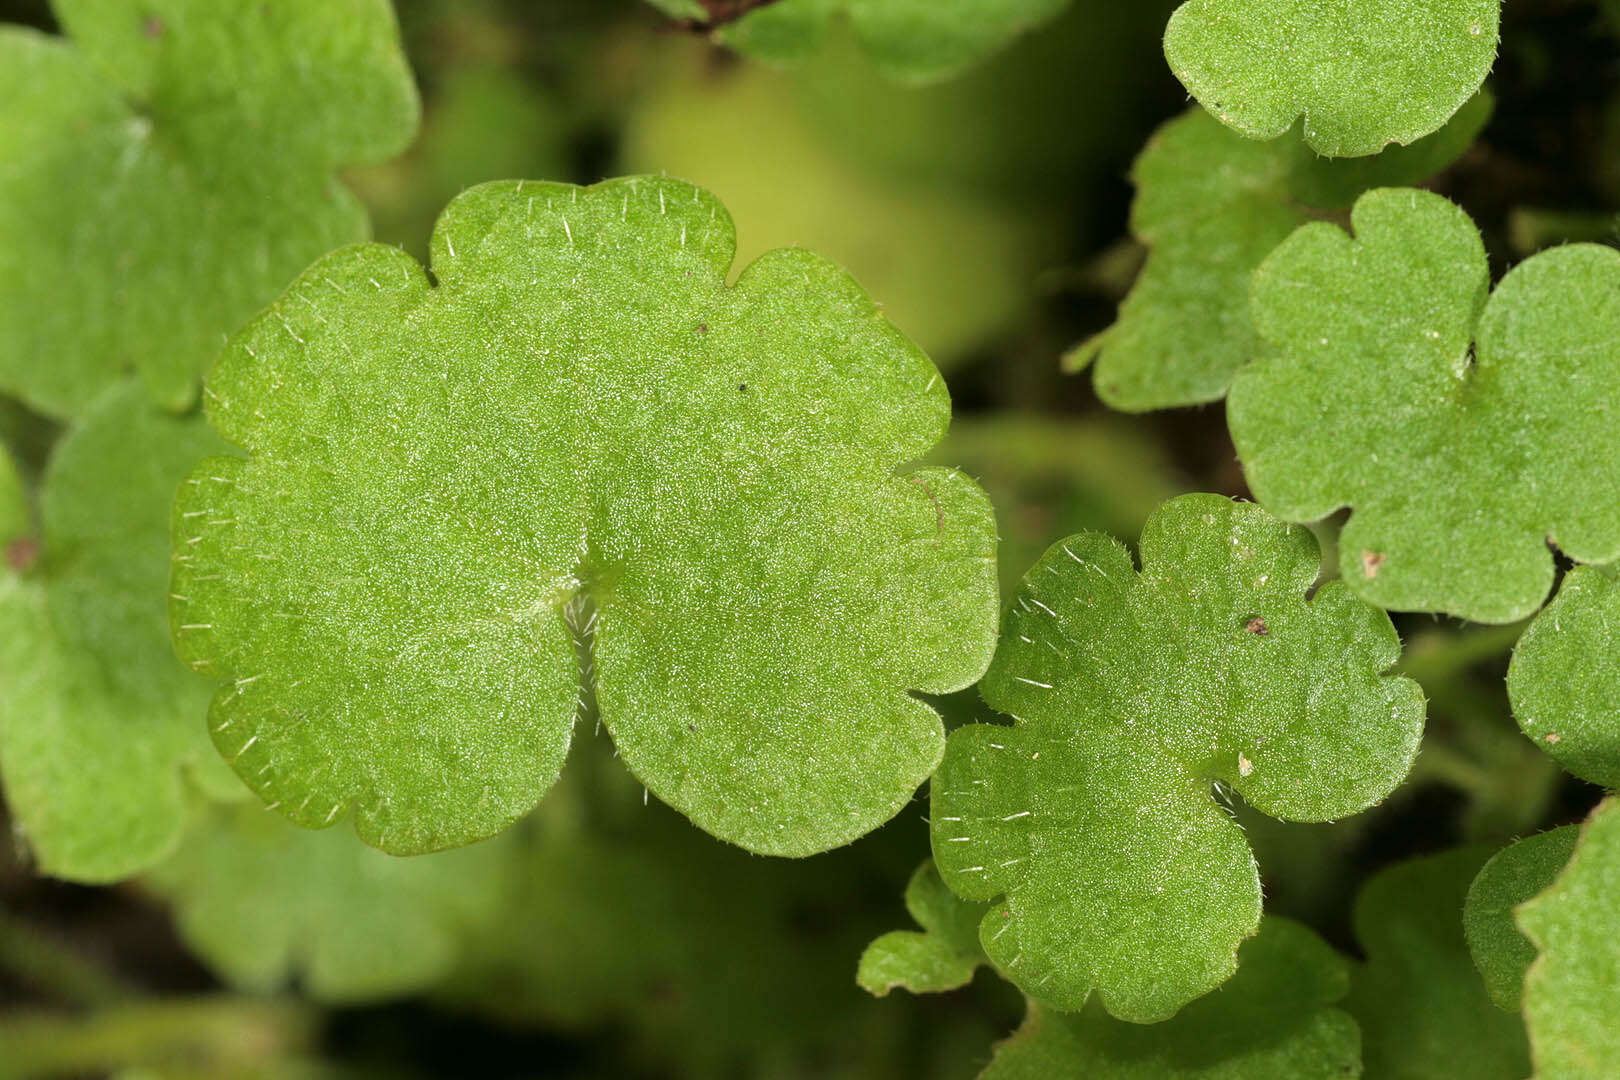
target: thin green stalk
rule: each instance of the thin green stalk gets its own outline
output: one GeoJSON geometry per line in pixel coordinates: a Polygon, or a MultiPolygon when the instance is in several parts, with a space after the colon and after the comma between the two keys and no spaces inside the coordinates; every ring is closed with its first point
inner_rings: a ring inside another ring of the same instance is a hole
{"type": "Polygon", "coordinates": [[[309,1048],[313,1041],[315,1016],[305,1007],[289,1001],[222,996],[203,998],[148,1000],[112,1006],[81,1016],[37,1012],[17,1014],[0,1021],[0,1080],[21,1080],[100,1073],[135,1067],[161,1068],[167,1063],[182,1064],[196,1072],[223,1078],[309,1048]]]}
{"type": "Polygon", "coordinates": [[[23,983],[65,1004],[94,1008],[127,1000],[135,995],[135,990],[112,973],[89,961],[72,949],[32,925],[0,911],[0,967],[12,973],[23,983]]]}

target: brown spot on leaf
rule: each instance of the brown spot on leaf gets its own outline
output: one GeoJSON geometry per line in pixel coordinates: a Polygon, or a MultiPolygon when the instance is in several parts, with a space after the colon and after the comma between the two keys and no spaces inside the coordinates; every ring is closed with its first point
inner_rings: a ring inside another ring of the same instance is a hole
{"type": "Polygon", "coordinates": [[[39,540],[32,537],[21,537],[7,544],[5,550],[5,562],[10,569],[19,573],[27,571],[37,559],[40,548],[39,540]]]}
{"type": "Polygon", "coordinates": [[[699,334],[706,334],[709,330],[709,325],[705,322],[700,322],[695,330],[699,334]]]}
{"type": "Polygon", "coordinates": [[[1361,559],[1364,576],[1369,580],[1377,578],[1380,568],[1387,562],[1387,557],[1384,553],[1363,549],[1361,559]]]}
{"type": "Polygon", "coordinates": [[[1269,632],[1267,622],[1263,616],[1256,616],[1247,620],[1244,625],[1244,628],[1248,633],[1260,636],[1266,636],[1269,632]]]}
{"type": "Polygon", "coordinates": [[[162,37],[166,31],[166,23],[158,16],[149,16],[143,23],[142,31],[147,38],[155,40],[162,37]]]}
{"type": "Polygon", "coordinates": [[[1557,733],[1549,733],[1543,736],[1543,741],[1548,744],[1553,745],[1557,744],[1561,742],[1561,736],[1557,733]]]}

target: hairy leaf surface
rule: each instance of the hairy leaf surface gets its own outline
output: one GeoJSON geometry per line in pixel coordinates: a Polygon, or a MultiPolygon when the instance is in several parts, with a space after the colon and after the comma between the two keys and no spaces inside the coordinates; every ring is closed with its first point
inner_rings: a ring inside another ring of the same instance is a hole
{"type": "Polygon", "coordinates": [[[889,77],[911,83],[934,81],[959,72],[1011,42],[1015,37],[1059,14],[1071,0],[958,0],[943,4],[935,0],[773,0],[720,29],[720,39],[744,54],[769,62],[793,62],[820,50],[835,20],[847,18],[855,36],[876,66],[889,77]]]}
{"type": "Polygon", "coordinates": [[[43,481],[41,543],[27,566],[0,566],[0,771],[12,820],[46,873],[82,881],[113,881],[148,867],[174,848],[184,817],[181,764],[191,762],[211,789],[240,789],[208,747],[202,717],[207,691],[174,659],[165,623],[168,503],[195,457],[220,447],[200,417],[177,419],[148,403],[141,388],[128,380],[105,397],[59,443],[43,481]]]}
{"type": "Polygon", "coordinates": [[[392,857],[362,844],[349,830],[305,831],[251,803],[208,808],[175,855],[147,878],[173,905],[177,929],[189,947],[230,985],[250,992],[278,990],[297,978],[308,995],[325,1002],[373,1001],[424,989],[448,974],[460,957],[464,941],[473,929],[505,912],[505,878],[513,850],[506,838],[414,860],[392,857]]]}
{"type": "Polygon", "coordinates": [[[1615,912],[1615,898],[1620,895],[1620,800],[1612,797],[1604,801],[1581,828],[1579,840],[1568,864],[1551,887],[1518,909],[1518,923],[1541,954],[1529,968],[1524,981],[1524,1009],[1531,1040],[1536,1080],[1602,1080],[1620,1072],[1620,976],[1620,931],[1615,912]]]}
{"type": "Polygon", "coordinates": [[[1528,737],[1572,775],[1613,790],[1620,787],[1620,637],[1620,588],[1612,570],[1582,565],[1566,575],[1554,600],[1538,615],[1517,643],[1507,677],[1508,690],[1517,722],[1528,737]]]}
{"type": "Polygon", "coordinates": [[[1489,854],[1485,847],[1466,847],[1401,863],[1376,875],[1357,898],[1353,919],[1355,932],[1368,961],[1355,970],[1346,1007],[1361,1026],[1367,1075],[1395,1080],[1451,1080],[1463,1076],[1485,1080],[1521,1080],[1530,1071],[1522,1021],[1494,1007],[1468,953],[1461,924],[1467,889],[1489,854]]]}
{"type": "Polygon", "coordinates": [[[1080,1013],[1064,1014],[1033,1003],[1021,1029],[999,1047],[980,1080],[1045,1080],[1071,1077],[1104,1080],[1248,1080],[1259,1077],[1286,1077],[1292,1080],[1335,1080],[1360,1076],[1359,1034],[1350,1016],[1331,1006],[1349,990],[1348,963],[1305,926],[1273,916],[1263,921],[1258,936],[1243,944],[1237,974],[1227,983],[1162,1024],[1144,1027],[1114,1019],[1094,1004],[1080,1013]]]}
{"type": "Polygon", "coordinates": [[[1025,577],[982,690],[989,705],[1016,718],[1014,727],[974,724],[954,731],[932,790],[932,844],[943,878],[960,896],[995,902],[980,925],[988,956],[1028,993],[1059,1008],[1078,1009],[1094,989],[1114,1016],[1141,1022],[1161,1020],[1232,974],[1238,945],[1259,925],[1260,879],[1242,832],[1211,794],[1212,784],[1227,784],[1266,815],[1301,821],[1329,820],[1358,812],[1389,793],[1410,768],[1422,726],[1424,705],[1416,683],[1383,675],[1399,656],[1399,642],[1387,617],[1331,582],[1307,598],[1320,566],[1316,541],[1306,529],[1277,522],[1257,506],[1210,495],[1188,495],[1165,504],[1143,528],[1140,573],[1123,544],[1096,534],[1081,534],[1053,546],[1025,577]]]}
{"type": "Polygon", "coordinates": [[[1550,886],[1568,862],[1580,833],[1576,826],[1565,826],[1524,838],[1499,851],[1484,865],[1469,889],[1463,914],[1465,935],[1469,949],[1493,1001],[1503,1009],[1518,1013],[1522,1002],[1524,977],[1537,952],[1515,923],[1514,909],[1550,886]]]}
{"type": "Polygon", "coordinates": [[[1223,397],[1234,374],[1254,356],[1256,342],[1247,304],[1250,277],[1264,258],[1296,228],[1329,210],[1348,206],[1371,187],[1415,184],[1447,166],[1469,146],[1491,114],[1492,98],[1481,92],[1441,130],[1409,147],[1394,146],[1370,158],[1325,159],[1293,137],[1263,142],[1241,138],[1196,107],[1161,126],[1135,163],[1132,176],[1138,190],[1132,209],[1132,232],[1149,247],[1148,257],[1114,324],[1067,355],[1065,366],[1075,371],[1096,360],[1092,378],[1099,396],[1113,408],[1134,412],[1202,403],[1223,397]]]}
{"type": "Polygon", "coordinates": [[[1328,5],[1311,0],[1188,0],[1171,16],[1165,37],[1165,56],[1178,79],[1209,113],[1247,137],[1265,139],[1281,136],[1302,117],[1305,142],[1320,153],[1334,157],[1373,155],[1392,142],[1407,144],[1440,128],[1480,86],[1495,60],[1501,0],[1342,0],[1328,5]]]}
{"type": "Polygon", "coordinates": [[[883,996],[898,985],[914,993],[940,992],[970,983],[977,967],[987,961],[979,941],[978,927],[986,912],[984,904],[964,901],[947,888],[932,860],[920,865],[907,886],[905,897],[906,908],[923,931],[891,931],[871,943],[860,958],[857,979],[861,986],[876,996],[883,996]]]}
{"type": "Polygon", "coordinates": [[[56,13],[70,36],[59,39],[16,27],[0,27],[0,97],[8,103],[0,123],[0,387],[52,416],[76,416],[133,366],[155,401],[176,409],[191,401],[202,369],[228,335],[318,254],[367,235],[365,213],[333,176],[339,166],[381,159],[399,150],[415,129],[417,101],[388,0],[146,0],[55,0],[56,13]]]}
{"type": "Polygon", "coordinates": [[[993,515],[980,489],[959,474],[935,467],[896,474],[941,438],[950,406],[937,372],[841,270],[804,249],[769,252],[725,285],[733,249],[732,223],[711,195],[683,181],[636,178],[584,188],[517,182],[475,187],[448,207],[433,237],[434,286],[408,255],[372,244],[324,258],[233,342],[208,381],[210,420],[248,455],[203,461],[176,504],[173,623],[182,655],[224,684],[209,713],[216,744],[250,786],[299,823],[319,828],[352,809],[363,839],[390,852],[413,853],[469,842],[503,829],[533,805],[558,775],[585,677],[626,764],[654,793],[718,836],[760,852],[803,855],[848,842],[893,816],[937,765],[944,744],[940,717],[907,691],[948,692],[973,682],[990,658],[996,615],[993,515]]]}
{"type": "Polygon", "coordinates": [[[1263,504],[1287,521],[1313,521],[1347,505],[1354,510],[1340,537],[1341,573],[1357,594],[1386,609],[1444,612],[1480,622],[1509,623],[1535,612],[1552,586],[1552,544],[1579,562],[1605,562],[1620,556],[1620,428],[1608,411],[1620,392],[1620,252],[1587,243],[1539,253],[1511,270],[1492,294],[1480,236],[1464,212],[1437,195],[1408,189],[1379,189],[1361,197],[1352,214],[1354,237],[1325,222],[1302,227],[1269,256],[1253,276],[1251,313],[1265,350],[1235,378],[1228,400],[1229,425],[1252,490],[1263,504]]]}

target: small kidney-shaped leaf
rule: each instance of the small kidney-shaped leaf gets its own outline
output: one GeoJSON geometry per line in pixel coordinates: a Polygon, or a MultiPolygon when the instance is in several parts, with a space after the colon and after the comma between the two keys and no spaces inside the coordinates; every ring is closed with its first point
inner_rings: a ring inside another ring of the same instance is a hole
{"type": "Polygon", "coordinates": [[[78,416],[132,365],[156,402],[176,408],[193,400],[198,377],[226,337],[320,253],[368,235],[365,212],[333,176],[338,167],[381,159],[399,150],[415,131],[418,101],[388,0],[54,0],[68,39],[0,26],[0,276],[0,387],[52,416],[78,416]]]}
{"type": "Polygon", "coordinates": [[[1075,371],[1095,359],[1094,382],[1098,395],[1113,408],[1134,411],[1190,405],[1221,398],[1235,373],[1254,356],[1255,335],[1247,307],[1251,273],[1282,240],[1321,209],[1346,207],[1370,187],[1418,183],[1461,156],[1492,113],[1493,98],[1481,92],[1442,129],[1410,146],[1395,146],[1371,157],[1351,159],[1323,158],[1293,137],[1264,142],[1242,138],[1196,107],[1160,126],[1135,162],[1132,175],[1138,191],[1131,212],[1131,230],[1151,250],[1114,323],[1067,355],[1064,367],[1075,371]]]}
{"type": "Polygon", "coordinates": [[[821,49],[835,20],[847,16],[857,40],[879,70],[892,79],[913,83],[929,82],[956,74],[1004,46],[1020,34],[1052,18],[1068,6],[1071,0],[954,0],[949,4],[932,0],[774,0],[760,5],[720,30],[719,38],[739,51],[769,62],[790,62],[821,49]]]}
{"type": "Polygon", "coordinates": [[[1265,139],[1281,136],[1303,116],[1305,139],[1313,149],[1331,157],[1374,154],[1392,142],[1407,144],[1438,129],[1480,86],[1495,59],[1501,0],[1251,0],[1189,0],[1172,14],[1165,36],[1165,55],[1176,76],[1210,113],[1246,136],[1265,139]]]}
{"type": "Polygon", "coordinates": [[[919,866],[908,883],[905,896],[906,907],[923,931],[900,930],[886,933],[871,943],[860,958],[857,981],[868,992],[881,997],[898,985],[914,993],[938,992],[957,988],[970,982],[977,967],[986,961],[977,931],[985,913],[985,904],[968,902],[956,896],[944,883],[931,859],[919,866]]]}
{"type": "Polygon", "coordinates": [[[1469,950],[1493,1001],[1504,1010],[1517,1013],[1521,1006],[1524,977],[1536,954],[1535,948],[1516,926],[1513,909],[1549,887],[1568,862],[1580,832],[1576,826],[1565,826],[1524,838],[1496,853],[1483,867],[1469,888],[1463,915],[1464,929],[1469,950]]]}
{"type": "Polygon", "coordinates": [[[225,683],[210,712],[216,746],[262,797],[305,826],[329,824],[351,807],[363,839],[394,853],[422,852],[490,836],[529,810],[559,773],[585,677],[626,764],[653,792],[714,834],[760,852],[803,855],[848,842],[890,818],[937,765],[945,741],[939,716],[908,691],[945,692],[971,684],[989,662],[996,616],[993,514],[977,485],[945,468],[895,473],[941,438],[950,406],[937,372],[842,271],[804,249],[765,254],[726,286],[734,233],[722,206],[686,182],[638,178],[585,188],[517,182],[477,187],[450,204],[433,236],[434,287],[415,260],[382,245],[348,248],[321,261],[230,345],[207,384],[211,420],[246,456],[205,460],[183,487],[175,512],[174,628],[182,655],[225,683]]]}
{"type": "Polygon", "coordinates": [[[1620,637],[1620,588],[1611,571],[1583,565],[1572,570],[1565,578],[1555,599],[1538,615],[1516,644],[1506,683],[1516,719],[1527,736],[1573,775],[1610,789],[1620,788],[1620,637]]]}
{"type": "Polygon", "coordinates": [[[280,989],[298,977],[309,995],[321,1001],[357,1002],[383,999],[423,989],[448,973],[459,958],[465,938],[504,912],[509,865],[517,852],[507,838],[418,859],[395,858],[365,846],[347,829],[313,833],[293,827],[256,803],[208,807],[174,856],[146,878],[173,905],[178,934],[223,980],[242,990],[264,992],[280,989]]]}
{"type": "Polygon", "coordinates": [[[1616,913],[1616,897],[1620,897],[1620,798],[1610,797],[1587,819],[1569,863],[1550,888],[1518,908],[1518,923],[1541,954],[1529,968],[1524,980],[1524,1011],[1529,1030],[1536,1080],[1606,1080],[1620,1074],[1620,967],[1620,919],[1616,913]]]}
{"type": "Polygon", "coordinates": [[[1238,945],[1259,924],[1260,878],[1241,830],[1211,795],[1211,784],[1224,782],[1266,815],[1301,821],[1330,820],[1360,811],[1388,793],[1409,770],[1424,719],[1421,691],[1411,680],[1382,675],[1398,658],[1399,642],[1388,618],[1333,582],[1307,597],[1320,569],[1317,545],[1308,530],[1278,522],[1256,505],[1191,494],[1166,503],[1143,528],[1140,573],[1123,545],[1101,535],[1081,534],[1055,545],[1026,576],[983,689],[987,702],[1016,719],[1015,726],[973,725],[954,731],[932,793],[932,843],[943,878],[957,893],[977,901],[1001,897],[981,923],[981,939],[991,959],[1028,993],[1059,1008],[1078,1009],[1094,989],[1115,1017],[1144,1022],[1164,1019],[1232,974],[1238,945]]]}
{"type": "Polygon", "coordinates": [[[0,773],[13,826],[46,873],[83,882],[109,882],[147,868],[173,849],[184,823],[182,768],[216,792],[242,789],[210,748],[200,716],[208,695],[173,656],[165,621],[168,503],[196,457],[221,447],[199,415],[179,419],[153,405],[131,378],[100,399],[57,443],[43,479],[40,538],[14,541],[0,570],[0,773]]]}
{"type": "Polygon", "coordinates": [[[1229,424],[1252,489],[1263,504],[1287,521],[1313,521],[1347,505],[1355,508],[1340,539],[1342,575],[1362,597],[1387,609],[1445,612],[1481,622],[1508,623],[1532,614],[1551,588],[1554,566],[1550,543],[1580,562],[1605,562],[1620,555],[1620,429],[1608,409],[1620,395],[1620,252],[1586,243],[1537,254],[1508,273],[1492,295],[1480,236],[1464,212],[1437,195],[1408,189],[1378,189],[1360,198],[1353,211],[1354,238],[1329,223],[1300,228],[1264,261],[1253,277],[1251,315],[1267,349],[1236,377],[1228,401],[1229,424]]]}

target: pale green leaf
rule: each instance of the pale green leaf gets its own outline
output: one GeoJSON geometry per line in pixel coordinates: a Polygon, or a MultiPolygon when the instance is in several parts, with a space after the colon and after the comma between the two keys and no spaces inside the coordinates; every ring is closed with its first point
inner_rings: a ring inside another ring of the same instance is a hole
{"type": "Polygon", "coordinates": [[[1566,826],[1531,836],[1514,843],[1493,855],[1470,885],[1463,914],[1465,935],[1471,955],[1495,1004],[1508,1011],[1520,1011],[1525,972],[1535,958],[1536,950],[1515,924],[1514,908],[1548,888],[1569,861],[1580,832],[1575,826],[1566,826]]]}
{"type": "Polygon", "coordinates": [[[892,817],[936,766],[944,746],[940,717],[907,691],[945,693],[973,682],[989,662],[996,616],[993,516],[981,490],[959,474],[935,467],[896,474],[941,438],[950,406],[937,372],[840,269],[804,249],[762,255],[728,288],[733,228],[720,203],[686,182],[641,177],[583,188],[521,181],[474,188],[446,209],[432,243],[436,287],[408,255],[372,244],[326,257],[233,341],[208,381],[211,421],[248,456],[211,458],[195,470],[176,505],[173,623],[183,658],[224,683],[209,714],[216,745],[253,789],[302,825],[324,826],[352,809],[362,838],[390,852],[420,852],[468,842],[503,829],[534,805],[559,773],[581,693],[581,650],[601,714],[632,773],[705,830],[759,852],[804,855],[850,841],[892,817]]]}
{"type": "Polygon", "coordinates": [[[1368,961],[1354,972],[1346,1007],[1361,1025],[1367,1076],[1395,1080],[1522,1080],[1529,1070],[1523,1023],[1494,1006],[1469,955],[1463,932],[1463,910],[1467,889],[1489,853],[1487,848],[1469,847],[1407,861],[1381,872],[1366,885],[1356,902],[1353,927],[1368,961]]]}
{"type": "Polygon", "coordinates": [[[1501,0],[1344,0],[1326,5],[1315,0],[1188,0],[1171,16],[1165,37],[1165,56],[1178,79],[1209,113],[1247,137],[1265,139],[1281,136],[1303,117],[1304,138],[1312,148],[1331,157],[1375,154],[1390,143],[1408,144],[1438,129],[1478,89],[1495,60],[1501,0]]]}
{"type": "Polygon", "coordinates": [[[1615,634],[1620,628],[1620,589],[1611,570],[1581,565],[1564,577],[1557,596],[1540,612],[1517,643],[1506,681],[1515,717],[1525,734],[1570,773],[1610,789],[1620,788],[1620,651],[1615,634]]]}
{"type": "Polygon", "coordinates": [[[1071,0],[919,0],[777,0],[760,6],[721,30],[719,38],[742,53],[770,62],[793,62],[822,48],[833,20],[846,17],[857,39],[879,69],[893,79],[913,83],[929,82],[958,73],[1060,13],[1071,0]]]}
{"type": "Polygon", "coordinates": [[[1608,1080],[1620,1072],[1620,931],[1615,914],[1616,897],[1620,895],[1620,800],[1612,797],[1603,802],[1584,825],[1569,864],[1550,888],[1518,909],[1518,923],[1541,954],[1527,971],[1524,986],[1524,1010],[1530,1033],[1536,1080],[1608,1080]]]}
{"type": "Polygon", "coordinates": [[[181,766],[189,762],[208,786],[218,788],[219,763],[207,742],[202,716],[208,693],[174,658],[165,621],[168,503],[195,457],[221,446],[199,417],[176,418],[148,403],[140,387],[129,380],[103,398],[58,444],[43,481],[41,550],[24,570],[0,570],[0,776],[13,820],[44,872],[77,880],[110,881],[140,871],[168,853],[177,841],[184,815],[181,766]]]}
{"type": "Polygon", "coordinates": [[[905,898],[907,910],[923,931],[893,931],[880,937],[867,947],[860,960],[856,981],[870,993],[882,997],[898,985],[914,993],[940,992],[966,985],[985,958],[979,942],[978,927],[986,912],[984,904],[964,901],[949,891],[931,860],[920,865],[907,886],[905,898]]]}
{"type": "Polygon", "coordinates": [[[227,336],[318,254],[367,234],[364,212],[333,177],[338,166],[384,158],[399,150],[415,129],[417,99],[387,0],[146,0],[55,0],[68,39],[0,26],[0,197],[0,387],[54,416],[77,415],[132,366],[156,401],[177,408],[192,400],[199,374],[227,336]]]}
{"type": "MultiPolygon", "coordinates": [[[[709,51],[696,49],[666,57],[669,74],[628,119],[620,152],[626,172],[666,172],[703,185],[723,201],[738,224],[738,259],[745,263],[777,247],[807,246],[839,262],[883,305],[884,315],[946,367],[1016,320],[1031,304],[1030,280],[1057,256],[1055,221],[1047,215],[1011,209],[999,192],[982,194],[937,189],[883,174],[851,159],[838,134],[818,130],[806,118],[787,75],[749,64],[716,71],[709,51]]],[[[904,91],[886,87],[884,95],[902,96],[904,91]]]]}
{"type": "Polygon", "coordinates": [[[1445,612],[1479,622],[1510,623],[1536,611],[1553,583],[1552,544],[1577,561],[1602,562],[1620,556],[1620,428],[1604,410],[1620,391],[1620,253],[1592,244],[1571,245],[1541,253],[1513,268],[1491,295],[1487,264],[1478,233],[1463,211],[1435,194],[1408,189],[1378,189],[1359,199],[1352,216],[1355,238],[1325,222],[1304,226],[1273,252],[1253,275],[1251,313],[1265,348],[1234,380],[1227,404],[1230,427],[1251,488],[1262,503],[1287,521],[1313,521],[1348,505],[1354,510],[1340,537],[1341,573],[1356,593],[1386,609],[1445,612]]]}
{"type": "Polygon", "coordinates": [[[327,1002],[370,1001],[418,991],[440,980],[454,968],[470,933],[506,911],[509,866],[516,851],[507,838],[426,857],[399,858],[365,846],[348,830],[306,831],[254,804],[209,807],[191,829],[177,853],[146,878],[173,906],[176,927],[185,943],[228,984],[245,991],[270,992],[297,980],[309,996],[327,1002]]]}
{"type": "Polygon", "coordinates": [[[1164,504],[1142,531],[1140,574],[1124,546],[1098,534],[1077,535],[1054,546],[1025,577],[982,691],[991,706],[1017,719],[1013,727],[978,724],[955,730],[932,788],[932,843],[943,878],[962,897],[996,902],[983,921],[980,935],[990,959],[1026,992],[1059,1008],[1078,1009],[1095,989],[1111,1014],[1139,1022],[1161,1020],[1230,976],[1239,944],[1259,925],[1260,879],[1242,832],[1212,795],[1211,786],[1228,784],[1261,813],[1298,821],[1330,820],[1358,812],[1385,796],[1409,770],[1423,725],[1423,699],[1415,682],[1381,674],[1397,660],[1400,644],[1387,617],[1334,582],[1309,593],[1320,569],[1316,541],[1306,529],[1277,522],[1257,506],[1210,495],[1188,495],[1164,504]]]}
{"type": "Polygon", "coordinates": [[[1264,1077],[1292,1080],[1351,1080],[1361,1074],[1358,1032],[1351,1018],[1331,1005],[1345,995],[1349,984],[1347,962],[1305,926],[1272,916],[1240,950],[1238,971],[1230,981],[1160,1025],[1142,1026],[1115,1020],[1094,1004],[1079,1014],[1063,1014],[1032,1003],[1025,1023],[1015,1035],[999,1045],[981,1080],[1052,1080],[1071,1077],[1089,1080],[1254,1080],[1264,1077]]]}
{"type": "Polygon", "coordinates": [[[1098,395],[1113,408],[1135,411],[1190,405],[1221,398],[1235,373],[1253,357],[1256,342],[1247,302],[1250,276],[1263,259],[1296,228],[1327,210],[1347,206],[1373,186],[1415,184],[1450,164],[1469,146],[1491,113],[1492,99],[1482,92],[1438,132],[1409,147],[1392,147],[1368,159],[1324,159],[1294,137],[1259,143],[1234,134],[1196,107],[1161,126],[1137,160],[1132,175],[1139,191],[1132,208],[1132,232],[1150,248],[1147,261],[1112,326],[1073,351],[1064,361],[1071,371],[1096,361],[1093,376],[1098,395]]]}

